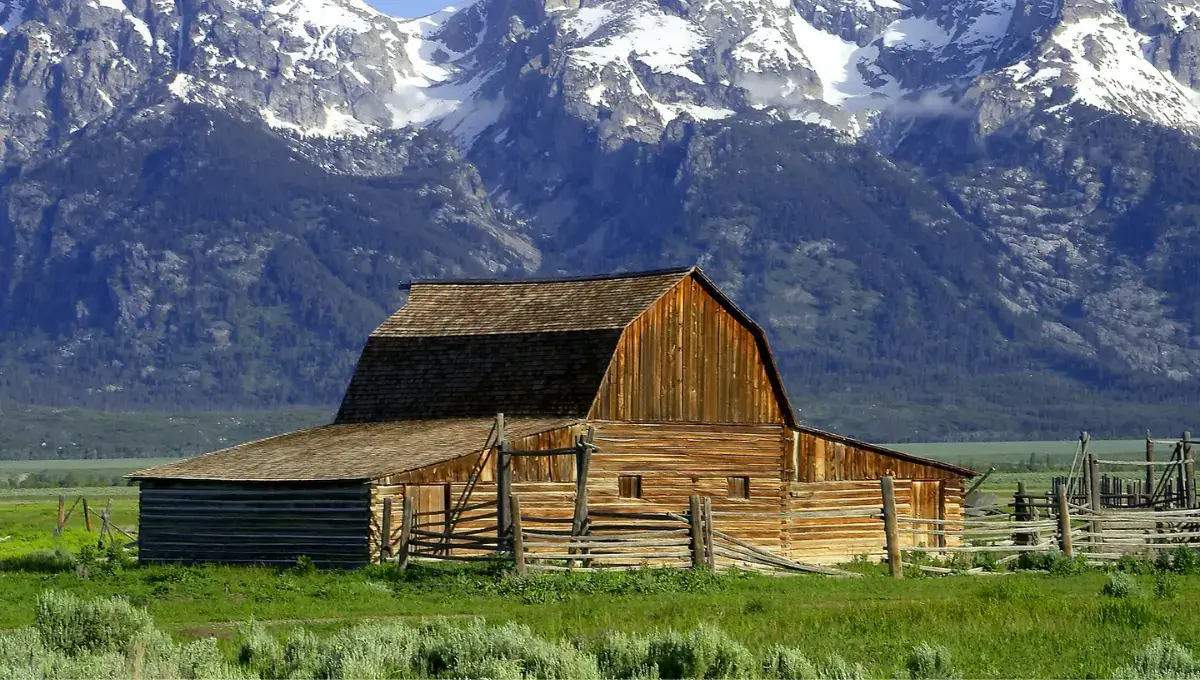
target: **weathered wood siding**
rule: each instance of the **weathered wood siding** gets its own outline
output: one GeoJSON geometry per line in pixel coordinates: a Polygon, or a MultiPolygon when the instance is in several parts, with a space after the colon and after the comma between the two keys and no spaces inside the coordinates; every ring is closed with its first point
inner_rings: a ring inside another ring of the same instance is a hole
{"type": "Polygon", "coordinates": [[[319,565],[352,567],[364,564],[369,560],[369,488],[363,484],[221,483],[147,480],[141,483],[139,511],[139,559],[144,563],[166,562],[268,564],[294,563],[303,554],[319,565]]]}
{"type": "Polygon", "coordinates": [[[810,482],[878,479],[888,474],[897,479],[962,479],[952,471],[915,461],[908,460],[878,452],[864,446],[842,440],[836,436],[806,431],[794,431],[784,451],[786,467],[794,471],[791,478],[795,481],[810,482]]]}
{"type": "Polygon", "coordinates": [[[779,518],[782,486],[780,456],[783,427],[776,425],[709,425],[602,421],[594,423],[599,450],[592,457],[588,488],[590,509],[638,512],[687,512],[689,495],[696,494],[712,498],[715,528],[766,548],[778,549],[781,537],[779,518]],[[642,499],[619,498],[618,479],[620,475],[641,475],[642,499]],[[750,499],[729,498],[729,477],[749,477],[750,499]]]}
{"type": "Polygon", "coordinates": [[[693,277],[686,277],[626,328],[590,412],[591,419],[604,420],[730,423],[782,423],[784,418],[763,352],[753,332],[719,302],[693,277]]]}
{"type": "MultiPolygon", "coordinates": [[[[793,559],[817,563],[836,563],[849,561],[860,555],[875,559],[885,556],[885,538],[881,516],[882,498],[880,482],[873,480],[794,482],[787,485],[782,525],[784,553],[793,559]]],[[[927,480],[895,479],[897,514],[903,517],[961,520],[963,488],[961,479],[927,480]]],[[[937,535],[910,533],[907,529],[934,530],[936,526],[900,522],[901,545],[924,546],[934,551],[939,544],[937,535]]],[[[961,542],[952,537],[944,545],[956,545],[961,542]]]]}
{"type": "MultiPolygon", "coordinates": [[[[523,514],[570,517],[573,511],[575,491],[575,459],[570,456],[516,456],[512,459],[512,492],[521,496],[523,514]]],[[[399,540],[405,489],[410,486],[421,487],[433,484],[449,484],[450,508],[455,507],[465,490],[481,454],[474,454],[379,480],[372,486],[371,503],[372,525],[371,545],[372,554],[378,557],[384,497],[393,497],[392,537],[393,545],[399,540]]],[[[468,531],[497,525],[496,508],[497,493],[496,474],[497,454],[494,448],[487,453],[487,460],[478,481],[465,505],[490,504],[490,509],[476,509],[463,513],[464,520],[456,524],[455,531],[468,531]]],[[[578,425],[511,440],[513,451],[527,451],[567,448],[574,445],[575,437],[586,430],[586,426],[578,425]]]]}

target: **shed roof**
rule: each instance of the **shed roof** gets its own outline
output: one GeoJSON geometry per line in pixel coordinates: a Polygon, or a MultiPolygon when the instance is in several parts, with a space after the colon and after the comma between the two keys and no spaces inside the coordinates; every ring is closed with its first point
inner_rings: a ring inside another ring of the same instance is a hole
{"type": "MultiPolygon", "coordinates": [[[[330,425],[284,434],[243,444],[197,457],[150,468],[130,474],[129,478],[143,480],[162,479],[253,482],[319,481],[366,481],[447,461],[484,450],[495,421],[494,417],[330,425]]],[[[572,419],[538,418],[506,418],[505,431],[509,437],[519,438],[563,427],[576,421],[572,419]]]]}

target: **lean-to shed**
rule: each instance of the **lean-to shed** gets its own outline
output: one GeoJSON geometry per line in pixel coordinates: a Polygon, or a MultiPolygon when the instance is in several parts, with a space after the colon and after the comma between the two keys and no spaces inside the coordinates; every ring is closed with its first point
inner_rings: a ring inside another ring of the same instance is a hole
{"type": "MultiPolygon", "coordinates": [[[[880,520],[839,516],[879,505],[879,477],[894,476],[900,514],[950,520],[962,514],[963,479],[974,472],[798,425],[762,331],[696,268],[599,277],[413,282],[408,303],[371,334],[333,424],[265,439],[132,474],[141,483],[140,556],[145,561],[288,562],[303,554],[322,564],[359,565],[377,558],[393,544],[401,523],[399,500],[407,495],[420,516],[442,518],[460,532],[482,531],[506,515],[498,485],[507,483],[525,508],[542,516],[570,518],[575,507],[578,469],[571,458],[531,452],[565,450],[590,431],[594,447],[583,483],[588,507],[596,510],[685,511],[691,494],[709,496],[729,535],[784,555],[825,563],[883,551],[880,520]],[[498,443],[517,455],[499,470],[498,443]],[[497,413],[503,413],[502,441],[497,441],[497,413]]],[[[935,546],[936,535],[909,537],[935,546]]]]}

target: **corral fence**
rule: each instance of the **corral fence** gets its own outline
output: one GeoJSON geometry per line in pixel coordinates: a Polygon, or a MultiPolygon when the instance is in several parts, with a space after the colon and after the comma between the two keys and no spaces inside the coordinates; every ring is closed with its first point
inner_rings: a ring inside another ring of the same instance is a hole
{"type": "Polygon", "coordinates": [[[459,532],[433,523],[422,524],[406,498],[403,519],[397,559],[401,567],[414,562],[511,560],[518,574],[541,571],[605,571],[655,568],[731,568],[769,573],[805,572],[848,577],[861,577],[858,573],[795,561],[718,529],[719,514],[713,512],[710,498],[692,495],[687,513],[615,511],[588,509],[582,518],[541,516],[523,513],[520,495],[512,495],[506,505],[511,517],[506,541],[496,536],[496,526],[459,532]]]}
{"type": "Polygon", "coordinates": [[[1081,556],[1092,564],[1136,554],[1151,556],[1159,551],[1180,548],[1200,548],[1200,508],[1158,510],[1151,508],[1101,507],[1099,494],[1091,494],[1092,504],[1086,505],[1071,502],[1067,485],[1056,485],[1052,502],[1042,494],[1027,494],[1022,483],[1014,495],[1013,512],[944,520],[898,515],[892,480],[886,477],[881,482],[887,558],[893,577],[902,578],[903,565],[937,573],[983,573],[983,566],[964,569],[917,564],[911,558],[914,553],[947,557],[962,553],[991,553],[999,564],[1018,560],[1024,554],[1058,551],[1070,558],[1081,556]],[[927,537],[925,542],[911,541],[915,537],[927,537]]]}
{"type": "Polygon", "coordinates": [[[1052,479],[1052,487],[1045,497],[1051,501],[1057,496],[1059,487],[1066,487],[1068,502],[1092,509],[1122,508],[1169,509],[1187,509],[1197,506],[1197,488],[1194,443],[1186,430],[1179,439],[1155,439],[1147,431],[1144,442],[1144,449],[1117,454],[1098,454],[1088,449],[1091,441],[1087,431],[1080,434],[1069,474],[1052,479]]]}

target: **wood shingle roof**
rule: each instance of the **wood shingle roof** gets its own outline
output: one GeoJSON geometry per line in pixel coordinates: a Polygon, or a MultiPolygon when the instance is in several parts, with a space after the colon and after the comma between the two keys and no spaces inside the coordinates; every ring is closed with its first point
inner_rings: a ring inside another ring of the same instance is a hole
{"type": "MultiPolygon", "coordinates": [[[[483,451],[495,422],[494,418],[426,420],[323,426],[280,435],[243,444],[201,456],[142,470],[127,476],[132,479],[195,480],[242,482],[331,481],[365,481],[412,470],[483,451]]],[[[515,438],[536,434],[572,424],[574,419],[536,418],[506,418],[505,432],[515,438]]]]}

